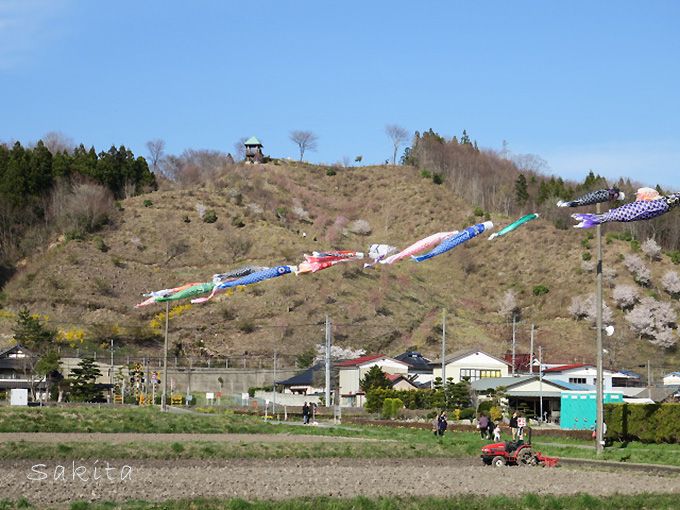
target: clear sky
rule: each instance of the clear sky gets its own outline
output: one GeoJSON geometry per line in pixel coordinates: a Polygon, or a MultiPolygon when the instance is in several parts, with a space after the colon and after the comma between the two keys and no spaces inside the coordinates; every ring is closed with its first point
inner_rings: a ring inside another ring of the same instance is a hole
{"type": "Polygon", "coordinates": [[[448,137],[466,130],[480,147],[500,150],[505,139],[511,152],[539,154],[549,165],[548,173],[581,180],[590,168],[608,177],[626,176],[648,184],[660,183],[680,192],[680,1],[400,1],[259,0],[250,2],[207,1],[0,0],[0,140],[35,141],[48,131],[58,131],[99,150],[123,143],[144,156],[146,140],[164,138],[169,153],[178,153],[187,148],[231,151],[238,138],[256,135],[273,157],[297,157],[296,148],[288,137],[291,129],[310,130],[318,135],[318,151],[307,154],[309,161],[333,163],[362,154],[364,163],[380,163],[392,156],[384,127],[396,123],[410,131],[432,129],[448,137]]]}

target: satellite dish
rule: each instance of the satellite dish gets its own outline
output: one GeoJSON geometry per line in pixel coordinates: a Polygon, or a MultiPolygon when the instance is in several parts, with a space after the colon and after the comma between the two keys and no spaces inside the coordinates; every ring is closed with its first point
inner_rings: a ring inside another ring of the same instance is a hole
{"type": "Polygon", "coordinates": [[[610,325],[604,328],[605,331],[608,337],[613,335],[615,330],[614,326],[610,325]]]}

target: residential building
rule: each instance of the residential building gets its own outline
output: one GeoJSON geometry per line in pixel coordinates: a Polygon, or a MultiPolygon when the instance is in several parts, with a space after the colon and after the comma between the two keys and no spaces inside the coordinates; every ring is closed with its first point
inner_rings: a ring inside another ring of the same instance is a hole
{"type": "Polygon", "coordinates": [[[666,385],[671,386],[680,385],[680,372],[672,372],[668,374],[666,374],[663,378],[663,384],[666,385]]]}
{"type": "Polygon", "coordinates": [[[276,381],[276,385],[283,388],[283,393],[303,395],[318,395],[324,393],[325,389],[323,385],[325,384],[324,367],[324,363],[317,363],[311,367],[285,380],[276,381]]]}
{"type": "Polygon", "coordinates": [[[430,383],[433,379],[433,370],[432,361],[429,359],[424,357],[421,353],[414,351],[407,351],[393,358],[408,364],[408,375],[411,376],[413,382],[418,385],[425,383],[430,383]]]}
{"type": "MultiPolygon", "coordinates": [[[[482,351],[476,350],[460,350],[445,357],[446,380],[451,379],[454,384],[466,379],[471,382],[485,378],[490,378],[507,377],[509,373],[510,363],[482,351]]],[[[441,361],[435,361],[433,364],[433,379],[441,378],[442,374],[441,361]]]]}
{"type": "Polygon", "coordinates": [[[45,388],[45,378],[35,379],[32,372],[33,366],[37,360],[34,354],[23,346],[18,344],[0,352],[0,391],[7,391],[13,389],[30,389],[33,382],[35,390],[45,388]]]}
{"type": "Polygon", "coordinates": [[[381,354],[376,354],[359,357],[359,358],[339,362],[334,365],[339,369],[340,401],[340,406],[362,407],[365,402],[365,394],[360,388],[360,381],[373,366],[378,366],[385,374],[408,374],[409,364],[381,354]]]}
{"type": "MultiPolygon", "coordinates": [[[[575,384],[596,386],[597,369],[594,365],[581,363],[556,366],[544,369],[543,376],[544,380],[561,381],[575,384]]],[[[639,377],[622,372],[603,369],[603,378],[604,390],[611,391],[615,387],[614,382],[617,382],[616,387],[625,386],[624,381],[630,381],[639,380],[639,377]]]]}
{"type": "Polygon", "coordinates": [[[387,379],[390,381],[394,390],[407,391],[415,390],[419,389],[410,376],[406,374],[386,374],[387,379]]]}

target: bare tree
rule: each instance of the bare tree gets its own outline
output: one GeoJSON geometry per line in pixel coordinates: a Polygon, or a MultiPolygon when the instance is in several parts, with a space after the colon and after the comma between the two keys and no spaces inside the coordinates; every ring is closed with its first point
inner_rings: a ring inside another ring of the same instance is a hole
{"type": "Polygon", "coordinates": [[[242,137],[234,143],[234,149],[237,161],[243,161],[245,158],[245,143],[247,139],[246,137],[242,137]]]}
{"type": "Polygon", "coordinates": [[[316,150],[318,137],[314,133],[310,131],[302,131],[296,130],[291,132],[289,136],[291,141],[298,145],[300,153],[300,161],[302,161],[304,154],[306,150],[316,150]]]}
{"type": "Polygon", "coordinates": [[[152,172],[156,174],[158,173],[159,164],[162,160],[164,156],[165,142],[160,139],[155,139],[147,142],[146,146],[149,152],[150,159],[152,172]]]}
{"type": "Polygon", "coordinates": [[[72,152],[75,146],[73,139],[60,132],[54,131],[50,131],[43,136],[42,139],[44,145],[53,155],[59,152],[65,151],[69,153],[72,152]]]}
{"type": "Polygon", "coordinates": [[[400,146],[407,141],[409,135],[407,131],[403,128],[397,125],[392,124],[385,127],[385,132],[390,139],[393,145],[393,153],[392,164],[395,165],[396,163],[396,157],[399,146],[400,146]]]}

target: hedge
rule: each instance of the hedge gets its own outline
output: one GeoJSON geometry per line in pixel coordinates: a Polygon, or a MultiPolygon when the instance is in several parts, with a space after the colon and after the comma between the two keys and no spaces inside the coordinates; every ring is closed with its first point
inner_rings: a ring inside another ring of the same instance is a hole
{"type": "Polygon", "coordinates": [[[670,404],[606,404],[605,409],[605,423],[607,427],[607,437],[614,440],[625,441],[637,440],[646,443],[680,443],[680,404],[670,404]]]}
{"type": "Polygon", "coordinates": [[[396,398],[401,400],[407,409],[430,409],[443,407],[443,392],[434,390],[417,390],[419,391],[406,390],[380,389],[376,388],[368,391],[366,395],[366,410],[373,413],[381,412],[383,408],[383,402],[385,399],[396,398]]]}

